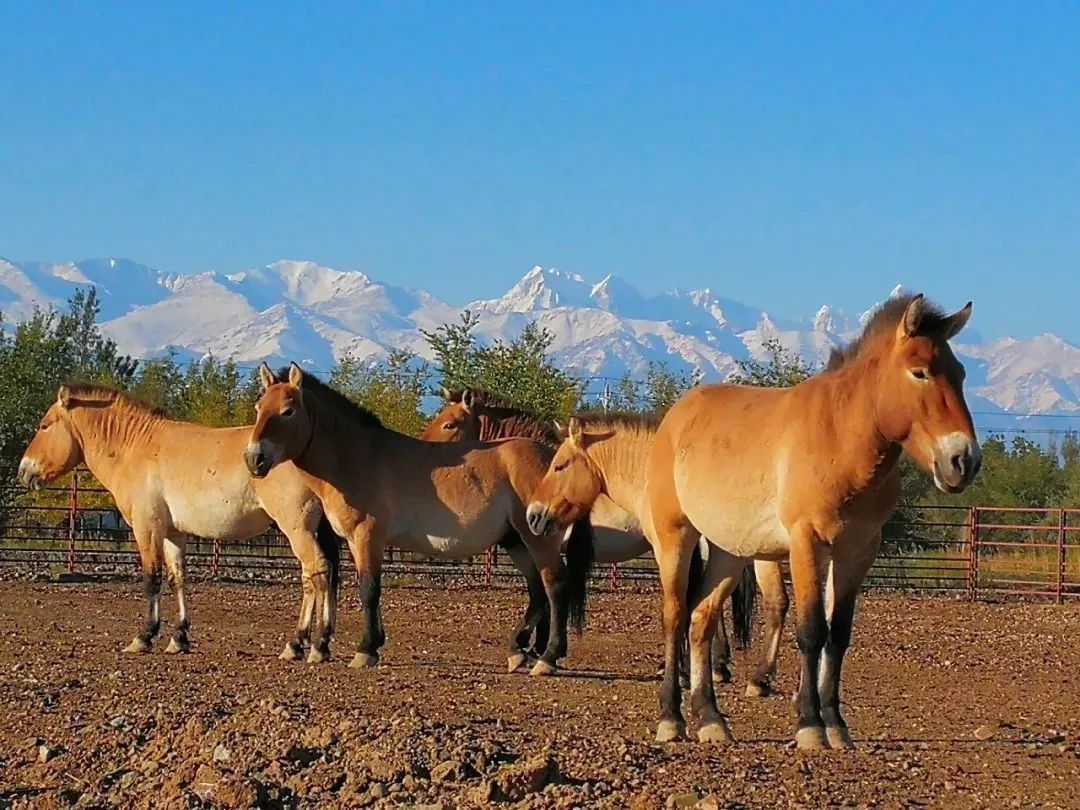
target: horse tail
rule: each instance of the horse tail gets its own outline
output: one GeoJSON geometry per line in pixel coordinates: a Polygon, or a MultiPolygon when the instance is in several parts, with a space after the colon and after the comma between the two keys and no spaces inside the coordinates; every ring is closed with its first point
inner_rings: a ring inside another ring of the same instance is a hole
{"type": "Polygon", "coordinates": [[[586,616],[587,585],[595,559],[594,536],[593,528],[588,516],[572,523],[566,543],[566,575],[568,618],[571,626],[579,632],[584,628],[586,616]]]}
{"type": "Polygon", "coordinates": [[[707,541],[702,538],[694,546],[690,561],[687,583],[687,607],[695,603],[700,596],[700,591],[703,584],[705,564],[703,549],[707,541]]]}
{"type": "Polygon", "coordinates": [[[336,605],[340,577],[341,553],[341,539],[334,531],[324,513],[318,524],[315,537],[317,546],[329,564],[329,575],[330,597],[336,605]]]}
{"type": "Polygon", "coordinates": [[[753,564],[746,564],[743,569],[740,581],[731,594],[733,634],[740,649],[745,649],[749,647],[751,640],[758,588],[753,564]]]}

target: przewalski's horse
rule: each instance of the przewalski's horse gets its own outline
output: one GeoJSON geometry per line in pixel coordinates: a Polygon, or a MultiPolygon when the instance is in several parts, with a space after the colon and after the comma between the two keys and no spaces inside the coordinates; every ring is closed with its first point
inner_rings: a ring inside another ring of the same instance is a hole
{"type": "Polygon", "coordinates": [[[303,600],[295,635],[279,657],[291,660],[301,659],[317,617],[321,632],[312,642],[309,662],[323,661],[329,654],[329,639],[333,629],[341,544],[324,517],[322,507],[295,467],[284,464],[263,481],[252,481],[242,459],[251,427],[212,428],[171,419],[107,385],[72,384],[60,387],[56,403],[48,409],[21,460],[18,473],[21,483],[36,489],[84,463],[112,495],[121,514],[133,530],[142,565],[147,603],[146,622],[125,651],[147,653],[160,628],[159,600],[163,563],[167,567],[177,604],[178,622],[166,652],[188,651],[189,622],[185,592],[185,548],[189,535],[225,541],[244,540],[266,531],[274,520],[285,535],[302,566],[303,600]]]}
{"type": "Polygon", "coordinates": [[[972,304],[949,316],[917,295],[889,299],[870,317],[860,337],[829,364],[832,369],[787,390],[717,385],[695,388],[680,398],[662,421],[650,453],[646,499],[649,517],[646,529],[658,557],[663,592],[666,670],[661,693],[660,741],[685,736],[678,671],[678,642],[689,621],[691,642],[691,705],[701,740],[730,741],[730,732],[716,705],[711,679],[703,673],[719,605],[750,558],[789,559],[798,620],[797,637],[802,662],[798,695],[796,744],[803,749],[852,747],[851,737],[840,711],[840,669],[850,639],[856,595],[881,545],[881,529],[901,497],[896,466],[902,451],[931,474],[937,487],[947,493],[959,493],[972,483],[981,465],[981,450],[962,390],[965,371],[947,343],[968,323],[972,304]],[[716,546],[701,582],[691,583],[691,558],[701,533],[716,546]]]}
{"type": "MultiPolygon", "coordinates": [[[[552,524],[566,526],[588,513],[598,496],[605,495],[640,521],[646,518],[644,471],[660,421],[657,417],[635,414],[583,413],[571,419],[562,433],[563,439],[544,479],[534,493],[528,512],[531,524],[543,529],[552,524]]],[[[788,602],[779,562],[758,559],[753,566],[766,603],[766,640],[761,662],[747,686],[748,696],[770,695],[772,677],[775,673],[788,602]]],[[[717,618],[718,631],[712,651],[714,679],[730,680],[728,644],[721,617],[717,618]],[[719,657],[728,678],[716,678],[719,657]]],[[[733,618],[737,635],[745,639],[749,637],[752,611],[733,598],[733,618]]],[[[739,586],[752,589],[755,583],[743,583],[739,586]]]]}
{"type": "MultiPolygon", "coordinates": [[[[565,430],[556,423],[543,420],[507,403],[488,391],[468,387],[452,391],[443,387],[441,391],[445,404],[420,437],[430,441],[494,440],[524,435],[558,449],[565,437],[565,430]]],[[[597,562],[609,564],[626,562],[651,550],[634,509],[628,510],[613,501],[601,488],[585,508],[575,515],[575,520],[588,516],[593,526],[597,562]]],[[[713,650],[713,672],[716,679],[726,683],[731,681],[730,650],[724,623],[721,617],[713,650]]],[[[741,611],[737,624],[741,630],[753,612],[754,582],[748,581],[732,597],[733,611],[741,611]]],[[[776,571],[779,596],[772,592],[765,594],[782,601],[778,635],[788,606],[778,567],[776,571]]],[[[769,694],[767,677],[760,688],[751,683],[747,690],[762,695],[769,694]]],[[[537,630],[539,639],[547,630],[542,624],[537,630]]],[[[644,463],[642,458],[637,460],[639,473],[644,463]]],[[[530,600],[537,598],[530,587],[530,600]]],[[[562,522],[559,526],[568,527],[571,522],[562,522]]],[[[740,641],[747,641],[740,632],[740,641]]],[[[772,562],[763,566],[776,566],[772,562]]]]}
{"type": "MultiPolygon", "coordinates": [[[[464,558],[481,553],[514,532],[524,541],[538,568],[548,599],[552,631],[546,649],[531,671],[535,675],[550,674],[566,651],[566,630],[568,617],[579,627],[583,621],[587,579],[592,562],[592,536],[588,520],[575,523],[567,540],[567,566],[559,555],[564,532],[551,532],[535,537],[528,529],[525,512],[529,496],[542,477],[552,455],[550,448],[526,438],[493,443],[432,444],[384,428],[377,417],[292,364],[283,383],[264,365],[259,368],[264,391],[257,405],[258,416],[244,457],[252,476],[265,476],[278,464],[292,460],[319,497],[335,530],[347,538],[359,573],[365,622],[357,652],[350,666],[375,666],[385,639],[379,608],[381,566],[386,545],[445,559],[464,558]]],[[[524,654],[520,628],[510,638],[511,663],[524,654]]]]}

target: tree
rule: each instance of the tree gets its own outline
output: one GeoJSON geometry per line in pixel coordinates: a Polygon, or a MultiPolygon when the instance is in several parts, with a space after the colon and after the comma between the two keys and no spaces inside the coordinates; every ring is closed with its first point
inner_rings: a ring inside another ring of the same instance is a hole
{"type": "Polygon", "coordinates": [[[414,355],[405,349],[392,352],[384,363],[366,365],[349,354],[341,358],[329,380],[329,384],[379,417],[386,426],[403,433],[414,436],[422,432],[428,421],[422,410],[422,400],[425,392],[429,369],[426,363],[418,363],[414,355]]]}
{"type": "Polygon", "coordinates": [[[728,377],[727,383],[764,387],[791,387],[811,377],[816,371],[814,367],[804,361],[800,356],[784,347],[778,339],[770,338],[764,342],[763,347],[769,358],[764,362],[750,358],[737,361],[738,370],[728,377]]]}
{"type": "Polygon", "coordinates": [[[526,409],[542,418],[565,418],[577,405],[580,392],[580,382],[554,366],[546,355],[553,341],[551,333],[533,323],[528,325],[515,340],[508,342],[499,340],[488,346],[481,345],[474,333],[478,317],[466,310],[460,324],[447,324],[431,332],[423,331],[442,373],[442,385],[450,389],[468,386],[489,391],[505,399],[509,404],[526,409]]]}
{"type": "Polygon", "coordinates": [[[662,416],[687,390],[701,383],[702,374],[697,368],[691,372],[669,372],[666,362],[649,361],[644,381],[639,381],[626,374],[618,380],[613,388],[606,386],[604,394],[587,401],[583,400],[583,406],[587,408],[599,407],[604,410],[649,413],[662,416]]]}

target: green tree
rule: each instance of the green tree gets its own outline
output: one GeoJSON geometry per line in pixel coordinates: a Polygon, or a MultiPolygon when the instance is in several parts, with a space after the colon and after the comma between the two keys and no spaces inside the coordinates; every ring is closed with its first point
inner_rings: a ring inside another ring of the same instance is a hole
{"type": "Polygon", "coordinates": [[[530,323],[514,341],[496,341],[490,345],[481,345],[474,333],[478,318],[467,310],[459,324],[447,324],[424,334],[435,356],[442,374],[442,385],[448,388],[474,387],[491,391],[516,406],[524,408],[544,418],[565,418],[577,405],[580,393],[580,382],[554,366],[546,356],[554,338],[549,331],[530,323]]]}
{"type": "Polygon", "coordinates": [[[365,364],[348,354],[340,359],[329,380],[332,386],[379,417],[385,425],[402,433],[415,436],[422,432],[428,421],[422,410],[422,402],[430,370],[426,363],[417,363],[414,355],[406,350],[398,350],[390,354],[386,361],[374,365],[365,364]]]}
{"type": "Polygon", "coordinates": [[[800,356],[784,347],[778,339],[770,338],[764,342],[763,347],[769,359],[761,361],[750,358],[737,361],[738,369],[726,381],[732,384],[766,387],[792,387],[814,375],[816,368],[805,362],[800,356]]]}

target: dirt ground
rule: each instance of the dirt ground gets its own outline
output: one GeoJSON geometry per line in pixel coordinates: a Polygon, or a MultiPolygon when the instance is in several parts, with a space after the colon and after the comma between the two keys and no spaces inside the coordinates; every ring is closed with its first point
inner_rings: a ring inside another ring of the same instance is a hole
{"type": "MultiPolygon", "coordinates": [[[[523,606],[523,594],[505,588],[388,586],[383,597],[388,640],[380,667],[365,672],[346,668],[359,624],[355,597],[343,600],[334,661],[319,666],[277,660],[299,604],[297,587],[196,584],[192,589],[193,651],[185,656],[166,656],[163,641],[150,655],[130,656],[119,651],[137,630],[142,608],[139,585],[0,583],[0,807],[105,806],[417,806],[468,807],[501,800],[521,807],[1080,806],[1080,609],[1047,605],[977,604],[935,598],[871,595],[862,601],[845,673],[846,715],[859,748],[853,752],[801,753],[791,748],[796,657],[790,629],[781,656],[780,697],[756,699],[742,695],[751,658],[737,651],[736,681],[719,692],[738,744],[729,748],[691,742],[655,745],[660,637],[657,595],[624,591],[594,593],[585,635],[572,638],[566,673],[547,680],[504,672],[504,636],[523,606]]],[[[164,599],[164,616],[172,617],[173,602],[164,599]]]]}

